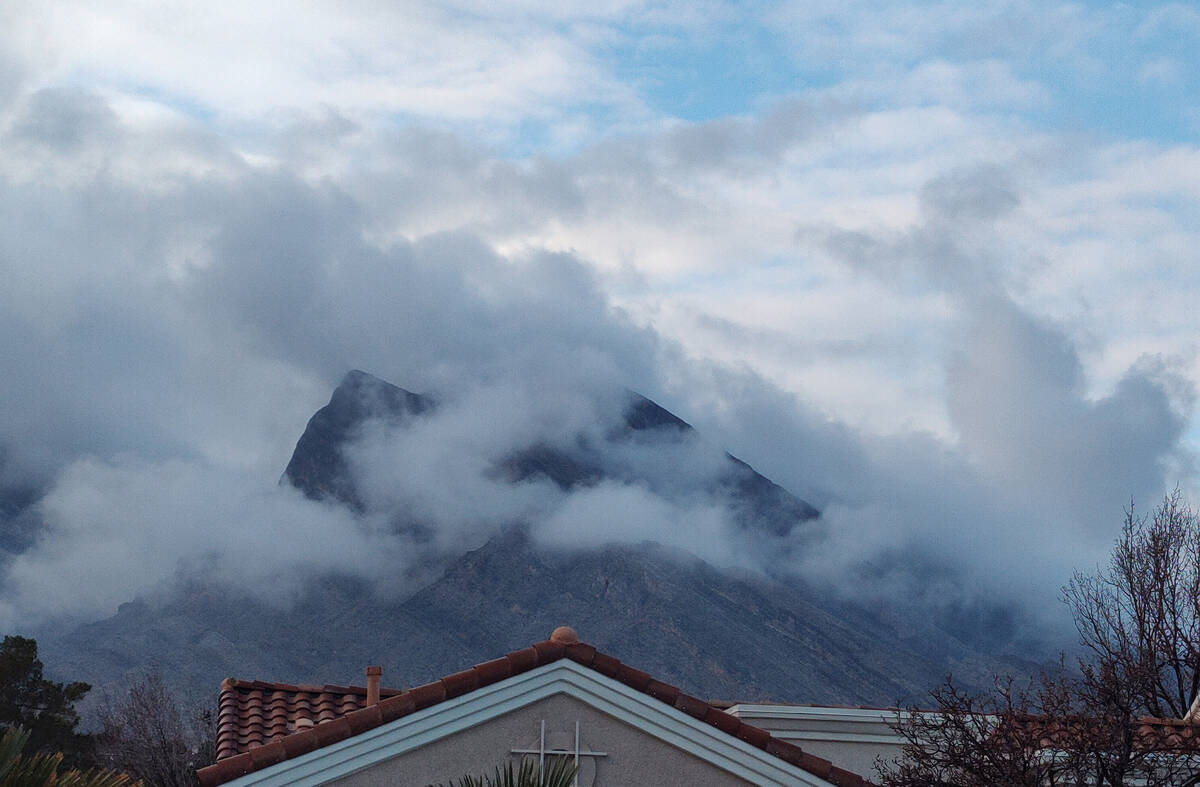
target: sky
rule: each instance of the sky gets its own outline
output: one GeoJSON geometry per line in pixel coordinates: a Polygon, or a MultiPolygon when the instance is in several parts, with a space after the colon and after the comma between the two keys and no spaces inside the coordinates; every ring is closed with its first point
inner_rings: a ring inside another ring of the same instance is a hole
{"type": "Polygon", "coordinates": [[[1143,511],[1173,487],[1197,501],[1200,259],[1200,11],[1187,3],[931,2],[445,2],[174,3],[19,1],[0,6],[0,492],[36,491],[39,538],[2,568],[0,618],[7,630],[54,618],[94,619],[193,570],[281,593],[311,570],[366,571],[379,578],[418,558],[382,524],[302,499],[275,484],[306,421],[352,367],[453,403],[426,430],[365,440],[360,465],[394,508],[418,496],[451,545],[477,545],[510,517],[532,516],[547,533],[687,542],[713,562],[752,563],[705,501],[629,483],[567,499],[475,489],[471,496],[430,493],[439,478],[477,485],[487,461],[517,443],[596,424],[611,390],[638,389],[698,427],[709,453],[727,449],[823,510],[820,541],[789,552],[790,569],[849,594],[894,593],[1023,604],[1029,620],[1056,619],[1060,586],[1105,558],[1130,500],[1143,511]]]}

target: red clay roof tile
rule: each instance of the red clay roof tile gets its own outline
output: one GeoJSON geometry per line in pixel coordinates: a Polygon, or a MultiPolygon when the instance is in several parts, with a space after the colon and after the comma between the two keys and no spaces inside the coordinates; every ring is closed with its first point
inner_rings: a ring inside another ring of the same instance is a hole
{"type": "Polygon", "coordinates": [[[506,656],[512,667],[512,674],[518,674],[530,670],[538,665],[538,653],[535,648],[531,647],[511,652],[506,656]]]}
{"type": "Polygon", "coordinates": [[[681,692],[676,698],[674,704],[676,708],[693,717],[702,720],[711,706],[697,698],[681,692]]]}
{"type": "Polygon", "coordinates": [[[702,720],[728,734],[735,735],[741,723],[737,718],[718,709],[710,708],[702,720]]]}
{"type": "Polygon", "coordinates": [[[378,705],[363,708],[360,712],[348,714],[346,718],[350,726],[351,735],[356,735],[379,726],[386,722],[378,705]]]}
{"type": "Polygon", "coordinates": [[[382,723],[387,723],[396,719],[414,712],[419,709],[416,701],[419,697],[411,691],[403,695],[381,702],[377,707],[382,723]]]}
{"type": "Polygon", "coordinates": [[[742,723],[739,727],[736,734],[738,738],[758,748],[764,748],[771,736],[766,731],[748,724],[742,723]]]}
{"type": "Polygon", "coordinates": [[[420,710],[441,702],[447,698],[445,686],[440,680],[412,689],[407,695],[411,700],[415,710],[420,710]]]}
{"type": "Polygon", "coordinates": [[[675,686],[652,679],[647,685],[644,691],[651,696],[669,705],[674,705],[676,699],[681,691],[675,686]]]}
{"type": "Polygon", "coordinates": [[[479,679],[481,685],[487,685],[511,677],[513,673],[511,661],[503,657],[476,665],[474,668],[478,675],[479,679]]]}
{"type": "Polygon", "coordinates": [[[617,679],[634,689],[638,691],[644,691],[652,678],[649,674],[625,664],[621,664],[616,675],[617,679]]]}
{"type": "Polygon", "coordinates": [[[471,692],[480,686],[480,679],[476,667],[444,677],[441,681],[446,690],[446,698],[452,698],[471,692]]]}
{"type": "Polygon", "coordinates": [[[543,664],[550,663],[559,659],[564,655],[565,648],[562,643],[548,640],[543,642],[535,643],[532,647],[538,653],[539,664],[543,664]]]}
{"type": "MultiPolygon", "coordinates": [[[[222,682],[218,703],[217,758],[221,760],[248,751],[250,747],[263,745],[297,732],[297,721],[304,719],[314,722],[336,719],[360,708],[365,704],[366,687],[328,686],[293,686],[285,684],[227,679],[222,682]]],[[[399,691],[387,690],[380,693],[386,697],[398,695],[399,691]]]]}
{"type": "Polygon", "coordinates": [[[621,662],[615,658],[596,651],[591,668],[604,675],[616,679],[621,666],[621,662]]]}
{"type": "Polygon", "coordinates": [[[566,656],[572,660],[584,666],[591,666],[595,658],[597,652],[594,647],[583,643],[576,642],[566,646],[566,656]]]}

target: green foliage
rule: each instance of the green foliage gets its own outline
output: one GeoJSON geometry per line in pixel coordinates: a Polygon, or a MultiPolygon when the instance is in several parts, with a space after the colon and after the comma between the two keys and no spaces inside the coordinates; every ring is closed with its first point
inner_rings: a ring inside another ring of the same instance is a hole
{"type": "Polygon", "coordinates": [[[492,776],[464,776],[447,784],[440,784],[436,787],[572,787],[576,774],[576,764],[566,757],[555,757],[546,761],[545,769],[539,769],[537,761],[532,758],[525,758],[516,771],[511,761],[502,767],[497,767],[492,776]]]}
{"type": "Polygon", "coordinates": [[[62,753],[37,752],[24,756],[23,751],[30,738],[30,732],[20,727],[10,727],[0,739],[0,787],[137,787],[141,784],[122,773],[97,769],[87,771],[71,770],[59,773],[63,757],[62,753]]]}
{"type": "Polygon", "coordinates": [[[0,727],[21,727],[29,731],[28,744],[35,751],[60,751],[70,765],[80,765],[90,762],[91,738],[75,731],[80,719],[74,706],[91,688],[84,682],[58,683],[45,679],[35,640],[18,636],[6,636],[0,646],[0,727]]]}

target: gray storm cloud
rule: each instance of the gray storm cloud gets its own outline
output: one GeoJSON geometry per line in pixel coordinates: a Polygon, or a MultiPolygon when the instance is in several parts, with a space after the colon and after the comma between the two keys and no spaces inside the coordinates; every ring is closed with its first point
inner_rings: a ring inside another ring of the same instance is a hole
{"type": "Polygon", "coordinates": [[[809,226],[801,235],[868,277],[904,276],[905,286],[948,293],[959,313],[945,358],[945,397],[954,439],[913,432],[881,437],[836,421],[747,368],[702,360],[615,306],[606,281],[581,254],[496,243],[504,227],[573,220],[648,182],[662,186],[677,169],[779,156],[780,146],[814,128],[800,109],[785,106],[765,127],[736,124],[671,135],[655,159],[605,148],[521,167],[487,156],[443,132],[411,127],[380,142],[338,121],[288,129],[271,164],[256,164],[189,126],[150,132],[125,125],[95,93],[38,93],[11,111],[0,155],[0,420],[6,495],[32,484],[47,494],[35,510],[45,526],[31,548],[8,559],[0,592],[4,623],[11,627],[54,616],[93,617],[196,573],[259,590],[281,604],[312,573],[354,571],[403,592],[412,572],[522,520],[550,546],[652,540],[683,546],[716,563],[801,575],[851,595],[898,594],[967,618],[990,602],[1045,607],[1077,561],[1102,554],[1127,498],[1150,499],[1191,469],[1180,443],[1190,404],[1166,365],[1141,362],[1108,395],[1090,396],[1071,337],[1026,312],[1009,294],[994,223],[1020,206],[1017,188],[997,169],[948,174],[924,189],[922,222],[907,233],[809,226]],[[354,445],[351,458],[373,513],[363,516],[305,499],[275,482],[305,422],[348,368],[363,368],[410,390],[435,393],[447,406],[408,430],[373,429],[354,445]],[[512,449],[601,433],[626,387],[645,393],[697,426],[704,441],[684,448],[628,443],[604,448],[612,478],[572,492],[542,481],[511,485],[495,478],[494,463],[512,449]],[[749,542],[734,529],[720,499],[707,494],[726,448],[824,511],[794,550],[749,542]],[[358,145],[398,164],[311,178],[305,169],[358,145]],[[446,207],[460,193],[483,206],[481,221],[446,207]],[[399,510],[427,528],[396,528],[399,510]],[[41,150],[40,165],[9,150],[41,150]],[[404,231],[385,231],[405,216],[404,231]]]}
{"type": "Polygon", "coordinates": [[[833,538],[811,567],[857,565],[863,574],[914,597],[945,598],[952,607],[975,599],[1041,598],[1041,615],[1062,613],[1048,604],[1073,568],[1090,568],[1106,556],[1120,511],[1132,500],[1147,501],[1194,476],[1193,458],[1181,446],[1194,394],[1180,373],[1166,359],[1146,357],[1127,370],[1110,393],[1098,396],[1088,392],[1076,346],[1062,329],[1029,313],[1007,292],[1015,266],[1006,264],[998,221],[1020,204],[1008,175],[998,167],[990,166],[948,173],[926,185],[921,194],[923,221],[906,232],[803,227],[800,238],[816,240],[827,253],[866,274],[944,292],[960,308],[945,367],[945,399],[954,442],[949,445],[918,435],[862,439],[861,473],[830,480],[826,488],[834,491],[824,517],[833,538]]]}

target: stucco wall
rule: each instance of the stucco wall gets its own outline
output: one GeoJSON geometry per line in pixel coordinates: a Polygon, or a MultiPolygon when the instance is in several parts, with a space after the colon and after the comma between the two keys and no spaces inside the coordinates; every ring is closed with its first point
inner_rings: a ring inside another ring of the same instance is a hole
{"type": "Polygon", "coordinates": [[[542,720],[547,720],[548,743],[556,747],[574,746],[575,721],[580,722],[581,748],[608,753],[606,757],[584,758],[580,787],[644,787],[651,784],[666,787],[731,787],[749,783],[566,695],[555,695],[495,719],[424,746],[393,759],[338,780],[335,784],[347,787],[423,787],[430,783],[447,782],[464,775],[487,773],[515,756],[509,753],[513,748],[537,748],[542,720]]]}

